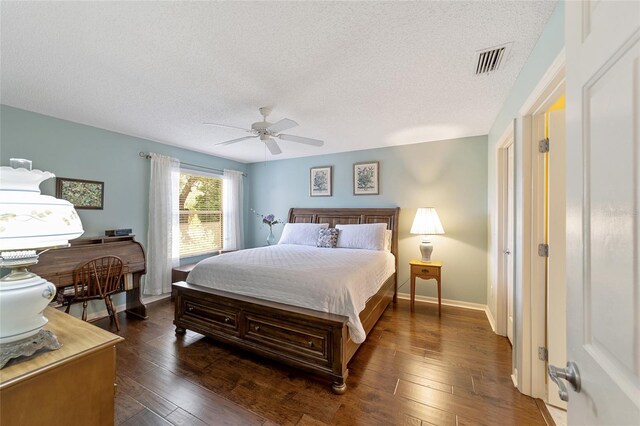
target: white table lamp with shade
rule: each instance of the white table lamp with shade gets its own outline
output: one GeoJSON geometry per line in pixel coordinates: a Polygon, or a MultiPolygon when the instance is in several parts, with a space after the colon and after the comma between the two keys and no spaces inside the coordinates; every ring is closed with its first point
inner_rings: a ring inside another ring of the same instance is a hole
{"type": "Polygon", "coordinates": [[[79,217],[72,204],[64,200],[41,194],[39,187],[40,183],[56,175],[38,170],[31,170],[31,161],[20,159],[10,159],[11,167],[0,167],[0,267],[10,269],[10,273],[0,278],[0,368],[11,359],[23,355],[30,355],[39,349],[55,349],[60,346],[55,337],[50,331],[42,330],[48,321],[43,315],[43,311],[56,294],[56,287],[51,283],[28,271],[27,267],[37,263],[39,252],[52,248],[67,247],[69,240],[79,237],[84,231],[79,217]]]}
{"type": "Polygon", "coordinates": [[[444,230],[435,208],[429,207],[424,208],[418,208],[410,232],[412,234],[424,235],[420,248],[423,262],[430,262],[433,249],[433,245],[429,240],[428,235],[445,234],[444,230]]]}

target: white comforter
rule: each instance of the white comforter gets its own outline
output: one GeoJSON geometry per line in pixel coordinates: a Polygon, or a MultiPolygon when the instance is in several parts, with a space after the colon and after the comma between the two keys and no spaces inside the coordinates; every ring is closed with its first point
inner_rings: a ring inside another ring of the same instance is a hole
{"type": "Polygon", "coordinates": [[[318,248],[310,246],[283,244],[272,246],[238,251],[206,259],[197,264],[187,278],[187,282],[244,295],[330,313],[343,315],[349,318],[348,325],[351,339],[356,343],[361,343],[367,338],[358,315],[364,308],[368,299],[376,293],[382,285],[395,272],[395,257],[387,251],[318,248]]]}

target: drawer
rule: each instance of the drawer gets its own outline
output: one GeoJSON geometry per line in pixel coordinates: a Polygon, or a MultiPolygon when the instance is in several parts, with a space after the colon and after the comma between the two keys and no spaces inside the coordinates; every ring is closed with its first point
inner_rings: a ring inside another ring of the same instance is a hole
{"type": "Polygon", "coordinates": [[[411,265],[411,273],[417,276],[421,276],[440,277],[440,268],[431,266],[411,265]]]}
{"type": "Polygon", "coordinates": [[[308,327],[303,325],[280,322],[275,319],[247,313],[245,319],[246,324],[244,340],[258,342],[262,345],[274,348],[281,352],[284,351],[294,354],[298,357],[302,356],[307,358],[320,365],[328,365],[328,347],[330,339],[330,331],[308,327]]]}
{"type": "Polygon", "coordinates": [[[191,322],[195,324],[209,326],[226,334],[235,335],[239,335],[239,312],[228,306],[208,301],[197,301],[183,298],[182,320],[191,322]]]}

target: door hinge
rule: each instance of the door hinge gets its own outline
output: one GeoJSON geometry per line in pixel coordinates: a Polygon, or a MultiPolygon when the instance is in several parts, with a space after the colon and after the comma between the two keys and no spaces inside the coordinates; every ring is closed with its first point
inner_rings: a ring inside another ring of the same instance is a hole
{"type": "Polygon", "coordinates": [[[538,359],[542,361],[548,361],[548,349],[545,347],[538,347],[538,359]]]}
{"type": "Polygon", "coordinates": [[[538,247],[538,255],[541,257],[549,257],[549,245],[547,244],[539,244],[538,247]]]}
{"type": "Polygon", "coordinates": [[[539,152],[542,153],[548,153],[550,145],[549,144],[549,140],[550,139],[546,138],[539,141],[539,152]]]}

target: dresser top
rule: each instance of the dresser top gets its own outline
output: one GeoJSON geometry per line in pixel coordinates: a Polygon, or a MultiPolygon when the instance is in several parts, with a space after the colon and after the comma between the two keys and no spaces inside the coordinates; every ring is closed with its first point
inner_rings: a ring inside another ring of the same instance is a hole
{"type": "Polygon", "coordinates": [[[79,319],[47,306],[44,312],[45,317],[50,321],[43,329],[53,331],[62,347],[57,350],[37,353],[27,359],[21,358],[10,361],[6,367],[0,370],[0,389],[4,389],[35,375],[72,361],[85,355],[116,344],[124,340],[123,338],[79,319]]]}

